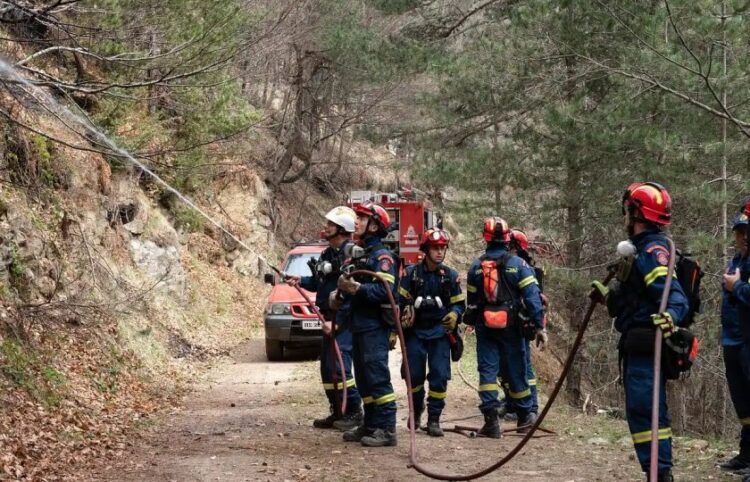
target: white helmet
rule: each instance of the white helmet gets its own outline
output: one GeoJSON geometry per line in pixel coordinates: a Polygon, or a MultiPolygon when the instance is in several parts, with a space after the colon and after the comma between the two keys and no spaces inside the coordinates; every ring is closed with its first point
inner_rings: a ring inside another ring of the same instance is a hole
{"type": "Polygon", "coordinates": [[[340,227],[348,233],[353,233],[355,230],[355,224],[356,216],[354,210],[345,206],[337,206],[328,212],[325,216],[325,218],[340,227]]]}

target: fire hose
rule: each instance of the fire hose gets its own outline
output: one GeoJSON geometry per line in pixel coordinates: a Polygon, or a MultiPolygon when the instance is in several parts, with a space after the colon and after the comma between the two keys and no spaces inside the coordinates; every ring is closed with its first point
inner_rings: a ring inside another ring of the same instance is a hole
{"type": "MultiPolygon", "coordinates": [[[[658,440],[659,408],[661,381],[661,359],[663,339],[663,335],[660,329],[655,330],[654,350],[652,402],[651,427],[651,443],[650,462],[649,481],[656,481],[658,476],[658,440]]],[[[676,249],[674,243],[668,235],[666,238],[669,245],[670,253],[665,284],[662,294],[658,313],[664,313],[667,307],[675,265],[676,249]]]]}
{"type": "MultiPolygon", "coordinates": [[[[495,463],[479,471],[469,474],[445,474],[436,472],[419,463],[416,450],[416,433],[413,400],[411,396],[407,397],[409,412],[410,449],[409,454],[410,466],[422,474],[436,480],[465,481],[476,479],[487,475],[503,466],[522,450],[542,423],[554,402],[571,367],[576,354],[582,342],[583,336],[598,302],[592,297],[587,311],[584,317],[571,350],[566,361],[562,372],[548,400],[538,418],[518,444],[503,457],[495,463]]],[[[356,270],[348,276],[359,275],[371,276],[377,279],[384,285],[393,313],[395,324],[401,347],[407,392],[412,394],[411,377],[407,359],[407,352],[404,334],[398,314],[398,307],[388,282],[380,274],[365,270],[356,270]]],[[[607,276],[603,284],[608,284],[615,274],[612,270],[607,276]]]]}
{"type": "MultiPolygon", "coordinates": [[[[336,363],[340,369],[341,379],[341,390],[339,390],[335,372],[335,366],[331,371],[332,379],[334,387],[334,392],[337,396],[341,391],[341,401],[339,406],[341,415],[346,414],[347,404],[347,394],[348,394],[345,365],[343,359],[340,348],[337,342],[336,337],[335,323],[332,323],[332,332],[326,335],[331,339],[331,345],[336,363]]],[[[322,324],[326,322],[324,317],[316,305],[296,283],[294,287],[299,293],[314,312],[322,324]]],[[[273,265],[268,266],[283,278],[285,274],[273,265]]]]}

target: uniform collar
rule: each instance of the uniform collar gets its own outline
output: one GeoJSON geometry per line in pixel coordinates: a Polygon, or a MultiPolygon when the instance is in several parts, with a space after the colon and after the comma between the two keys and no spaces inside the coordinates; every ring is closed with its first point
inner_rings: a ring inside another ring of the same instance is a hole
{"type": "Polygon", "coordinates": [[[660,235],[664,233],[658,228],[649,228],[644,231],[630,238],[633,244],[637,245],[646,241],[650,237],[656,235],[660,235]]]}
{"type": "Polygon", "coordinates": [[[505,245],[499,244],[491,244],[490,246],[489,244],[486,250],[486,254],[491,256],[502,255],[506,253],[507,249],[505,245]]]}
{"type": "Polygon", "coordinates": [[[444,265],[443,263],[442,263],[438,265],[434,271],[430,271],[428,268],[427,262],[423,260],[421,263],[422,267],[422,271],[426,273],[440,273],[442,269],[443,271],[444,265]]]}
{"type": "Polygon", "coordinates": [[[366,248],[372,247],[377,245],[382,244],[382,239],[378,236],[373,235],[365,238],[364,238],[363,242],[363,246],[366,248]]]}

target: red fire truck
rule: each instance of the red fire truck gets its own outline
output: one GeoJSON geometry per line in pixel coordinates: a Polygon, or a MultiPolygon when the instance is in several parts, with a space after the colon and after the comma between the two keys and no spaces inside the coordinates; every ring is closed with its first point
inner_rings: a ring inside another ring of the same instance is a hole
{"type": "Polygon", "coordinates": [[[372,191],[351,191],[349,205],[354,207],[367,201],[372,201],[378,203],[388,211],[392,224],[397,227],[383,240],[394,252],[398,254],[405,264],[412,264],[417,262],[422,258],[419,249],[419,243],[422,235],[425,230],[440,224],[440,220],[433,210],[426,196],[418,194],[416,190],[410,189],[403,189],[393,193],[380,193],[372,191]]]}

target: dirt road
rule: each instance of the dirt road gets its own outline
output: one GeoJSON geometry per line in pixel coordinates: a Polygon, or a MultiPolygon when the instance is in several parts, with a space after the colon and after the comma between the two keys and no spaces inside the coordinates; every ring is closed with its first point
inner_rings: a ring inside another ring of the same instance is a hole
{"type": "MultiPolygon", "coordinates": [[[[266,362],[262,340],[253,340],[237,348],[230,361],[210,372],[211,383],[188,396],[181,412],[162,416],[127,458],[89,474],[94,480],[127,481],[259,481],[306,480],[315,481],[354,480],[429,480],[407,467],[408,435],[406,429],[405,388],[397,374],[400,355],[392,356],[391,364],[399,402],[399,447],[368,449],[354,443],[344,443],[339,432],[313,429],[310,422],[326,410],[317,372],[317,363],[299,355],[295,361],[272,363],[266,362]]],[[[555,411],[547,426],[559,432],[557,436],[533,440],[509,465],[482,480],[515,481],[601,481],[643,480],[635,462],[624,422],[608,420],[604,417],[587,417],[562,408],[555,411]]],[[[472,439],[448,432],[444,438],[436,439],[420,434],[417,439],[421,458],[450,473],[466,473],[487,465],[506,453],[519,439],[509,435],[500,440],[472,439]]],[[[478,414],[476,394],[453,374],[443,426],[452,427],[451,420],[478,414]]],[[[705,480],[684,470],[678,480],[705,480]]],[[[468,425],[480,425],[479,416],[458,423],[468,425]]]]}

